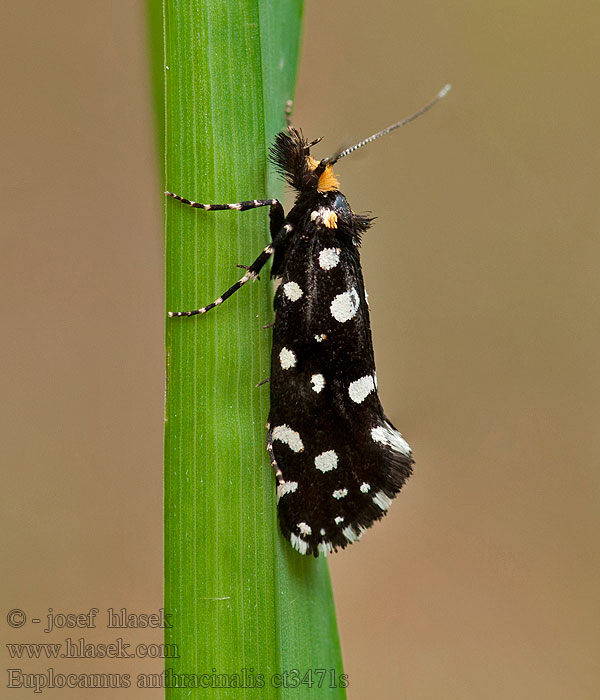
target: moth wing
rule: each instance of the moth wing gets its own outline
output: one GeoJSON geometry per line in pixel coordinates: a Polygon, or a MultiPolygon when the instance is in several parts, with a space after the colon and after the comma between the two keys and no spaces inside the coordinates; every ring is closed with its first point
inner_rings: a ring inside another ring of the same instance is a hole
{"type": "Polygon", "coordinates": [[[378,398],[368,310],[357,253],[330,238],[325,243],[316,236],[307,244],[310,248],[288,257],[275,303],[276,309],[272,356],[269,449],[281,474],[278,489],[278,510],[282,532],[302,554],[326,554],[354,542],[376,520],[382,517],[411,471],[412,458],[408,444],[386,418],[378,398]]]}
{"type": "Polygon", "coordinates": [[[410,474],[412,461],[409,447],[398,431],[386,419],[373,415],[374,421],[351,433],[346,423],[333,411],[328,411],[319,422],[323,424],[310,436],[310,443],[299,435],[291,435],[286,428],[282,430],[273,429],[273,452],[278,465],[282,465],[284,484],[278,487],[278,508],[280,524],[283,534],[297,550],[304,554],[328,553],[344,547],[360,538],[363,532],[386,513],[394,497],[410,474]],[[328,428],[337,424],[340,430],[334,436],[328,428]]]}

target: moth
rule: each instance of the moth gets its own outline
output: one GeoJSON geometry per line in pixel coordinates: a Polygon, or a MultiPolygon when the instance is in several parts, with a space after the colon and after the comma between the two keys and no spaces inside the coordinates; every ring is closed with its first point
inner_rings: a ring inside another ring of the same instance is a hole
{"type": "Polygon", "coordinates": [[[275,475],[280,528],[295,550],[305,555],[326,555],[358,540],[368,527],[384,516],[412,470],[412,452],[406,440],[388,419],[379,401],[368,307],[359,254],[362,235],[368,230],[373,219],[354,212],[342,192],[332,166],[351,152],[409,122],[426,112],[449,91],[448,84],[431,102],[411,116],[330,157],[318,161],[311,156],[311,148],[322,140],[308,141],[290,121],[291,102],[286,110],[287,128],[278,134],[269,154],[273,164],[296,193],[295,203],[287,215],[278,199],[257,199],[227,204],[200,204],[168,191],[167,195],[189,206],[206,210],[245,210],[269,206],[271,241],[239,280],[212,303],[191,311],[168,312],[170,317],[192,316],[205,313],[222,303],[249,281],[256,279],[264,264],[273,256],[271,276],[281,280],[274,297],[275,312],[270,379],[270,409],[267,426],[266,447],[275,475]]]}

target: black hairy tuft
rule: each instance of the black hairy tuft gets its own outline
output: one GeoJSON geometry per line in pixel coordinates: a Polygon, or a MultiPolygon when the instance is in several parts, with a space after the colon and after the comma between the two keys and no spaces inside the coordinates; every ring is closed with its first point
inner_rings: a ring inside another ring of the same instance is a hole
{"type": "Polygon", "coordinates": [[[291,187],[301,191],[316,185],[316,180],[306,158],[309,154],[308,142],[304,137],[301,130],[291,126],[276,135],[274,144],[270,149],[270,160],[291,187]]]}

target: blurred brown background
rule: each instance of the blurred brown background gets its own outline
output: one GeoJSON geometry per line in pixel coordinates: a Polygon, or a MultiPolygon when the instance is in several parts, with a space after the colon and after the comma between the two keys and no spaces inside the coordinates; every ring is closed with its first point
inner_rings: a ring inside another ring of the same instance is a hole
{"type": "MultiPolygon", "coordinates": [[[[372,211],[378,218],[363,247],[382,400],[390,417],[410,440],[417,460],[415,474],[385,520],[354,546],[330,560],[351,699],[590,699],[600,697],[599,647],[599,336],[600,248],[598,43],[600,10],[596,2],[395,3],[387,0],[308,2],[294,121],[311,137],[326,135],[322,155],[343,143],[353,142],[417,109],[449,80],[454,88],[445,101],[420,121],[341,162],[337,171],[355,211],[372,211]]],[[[162,236],[146,47],[144,2],[4,2],[0,68],[2,76],[2,307],[4,356],[2,378],[3,516],[2,641],[46,641],[45,636],[9,630],[3,616],[13,606],[38,613],[114,606],[146,611],[161,607],[162,287],[162,236]]],[[[142,631],[128,639],[160,642],[160,634],[142,631]]],[[[11,664],[3,646],[0,688],[11,664]]],[[[136,663],[136,670],[158,670],[161,662],[136,663]]],[[[2,697],[30,697],[31,691],[1,691],[2,697]]],[[[96,698],[112,698],[115,692],[89,691],[96,698]]],[[[72,697],[67,691],[54,691],[49,697],[72,697]]],[[[11,663],[32,670],[41,663],[11,663]]],[[[90,670],[84,661],[67,670],[90,670]]]]}

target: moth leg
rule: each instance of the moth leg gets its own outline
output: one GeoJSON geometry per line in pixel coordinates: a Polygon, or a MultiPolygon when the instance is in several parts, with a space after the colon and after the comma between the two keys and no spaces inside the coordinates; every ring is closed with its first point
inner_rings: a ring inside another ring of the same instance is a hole
{"type": "Polygon", "coordinates": [[[276,199],[256,199],[234,203],[222,204],[208,204],[195,202],[166,190],[165,195],[175,199],[194,208],[200,208],[206,211],[217,210],[228,210],[245,211],[266,206],[280,210],[283,214],[283,208],[280,202],[276,199]]]}
{"type": "Polygon", "coordinates": [[[267,424],[267,434],[266,447],[271,463],[272,468],[273,468],[278,487],[282,486],[286,483],[283,474],[280,469],[275,458],[273,449],[272,440],[272,435],[273,431],[269,424],[267,424]]]}
{"type": "Polygon", "coordinates": [[[282,204],[276,199],[257,199],[234,203],[222,204],[207,204],[195,202],[166,190],[165,195],[175,199],[194,208],[200,208],[206,211],[217,210],[228,210],[245,211],[266,206],[270,208],[269,214],[270,220],[270,229],[271,237],[275,239],[275,236],[284,224],[285,218],[284,210],[282,204]]]}
{"type": "Polygon", "coordinates": [[[269,257],[274,253],[274,247],[270,244],[265,248],[251,266],[247,267],[247,272],[233,285],[218,298],[213,302],[199,309],[188,311],[172,312],[168,312],[168,317],[175,317],[190,316],[199,314],[203,314],[215,307],[220,305],[228,298],[237,291],[247,282],[258,277],[258,273],[267,261],[269,257]]]}
{"type": "Polygon", "coordinates": [[[255,385],[255,388],[257,388],[265,384],[270,382],[270,377],[268,377],[255,385]]]}
{"type": "Polygon", "coordinates": [[[291,117],[293,105],[293,99],[292,101],[291,99],[286,101],[285,109],[285,113],[284,113],[286,125],[289,129],[292,123],[291,117]]]}
{"type": "Polygon", "coordinates": [[[237,291],[247,282],[251,279],[256,279],[259,272],[272,254],[274,253],[276,247],[282,243],[292,229],[292,225],[288,223],[283,226],[271,244],[264,248],[262,252],[252,264],[247,268],[247,272],[233,285],[218,298],[213,302],[201,308],[189,311],[168,312],[168,317],[174,317],[191,316],[205,313],[215,307],[220,305],[228,298],[237,291]]]}
{"type": "MultiPolygon", "coordinates": [[[[242,264],[237,264],[236,267],[247,270],[249,270],[249,266],[242,264]]],[[[256,278],[259,282],[260,280],[260,276],[258,275],[257,274],[255,280],[256,278]]]]}
{"type": "Polygon", "coordinates": [[[272,439],[273,432],[268,422],[267,425],[267,437],[266,446],[277,483],[276,492],[277,498],[277,502],[287,494],[295,492],[298,488],[298,482],[294,481],[286,481],[274,455],[272,439]]]}

